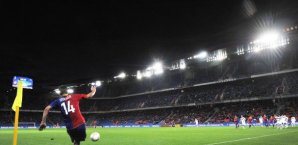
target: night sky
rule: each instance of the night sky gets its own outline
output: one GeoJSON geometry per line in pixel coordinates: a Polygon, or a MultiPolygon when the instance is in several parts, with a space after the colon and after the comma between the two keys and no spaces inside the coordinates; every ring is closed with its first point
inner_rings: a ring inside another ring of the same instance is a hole
{"type": "Polygon", "coordinates": [[[240,44],[249,42],[257,31],[264,27],[282,27],[297,23],[298,5],[296,1],[278,0],[260,0],[256,1],[242,0],[218,0],[176,1],[146,0],[126,1],[120,0],[79,2],[69,1],[53,1],[46,3],[40,1],[32,2],[27,1],[11,3],[2,3],[2,32],[0,59],[0,87],[3,89],[11,86],[11,80],[13,75],[21,75],[33,78],[36,86],[45,88],[66,83],[72,83],[84,79],[102,79],[112,77],[121,71],[134,73],[139,69],[143,69],[157,58],[166,63],[193,55],[201,50],[212,50],[222,48],[232,48],[240,44]]]}

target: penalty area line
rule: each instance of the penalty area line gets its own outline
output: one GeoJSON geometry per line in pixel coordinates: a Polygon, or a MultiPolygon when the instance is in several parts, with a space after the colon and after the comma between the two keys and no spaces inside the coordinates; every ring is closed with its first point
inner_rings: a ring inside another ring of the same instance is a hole
{"type": "Polygon", "coordinates": [[[208,144],[204,144],[207,145],[213,145],[224,144],[234,142],[248,140],[260,138],[271,136],[284,134],[296,132],[298,131],[289,131],[291,132],[286,132],[273,134],[260,136],[252,137],[245,138],[233,140],[220,142],[208,144]]]}

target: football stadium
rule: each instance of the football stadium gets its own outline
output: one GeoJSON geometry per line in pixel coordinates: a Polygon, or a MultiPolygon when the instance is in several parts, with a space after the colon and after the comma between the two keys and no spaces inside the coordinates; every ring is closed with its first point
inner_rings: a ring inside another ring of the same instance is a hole
{"type": "Polygon", "coordinates": [[[298,145],[298,139],[298,48],[298,3],[294,1],[283,1],[229,0],[227,1],[137,1],[132,2],[114,1],[78,3],[72,1],[45,3],[22,3],[11,9],[15,13],[8,13],[8,18],[17,15],[16,20],[6,22],[5,39],[1,42],[0,97],[0,145],[240,145],[261,145],[298,145]]]}

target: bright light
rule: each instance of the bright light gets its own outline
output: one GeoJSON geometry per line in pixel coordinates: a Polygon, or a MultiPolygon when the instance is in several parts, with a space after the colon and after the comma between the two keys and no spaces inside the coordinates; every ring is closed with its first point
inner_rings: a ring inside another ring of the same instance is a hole
{"type": "Polygon", "coordinates": [[[162,63],[161,62],[157,62],[153,64],[152,67],[153,70],[155,75],[158,75],[163,73],[164,72],[162,63]]]}
{"type": "Polygon", "coordinates": [[[141,80],[143,76],[142,75],[140,71],[138,69],[137,74],[137,79],[140,80],[141,80]]]}
{"type": "Polygon", "coordinates": [[[186,64],[184,59],[181,59],[179,64],[179,68],[182,70],[184,70],[186,68],[186,64]]]}
{"type": "Polygon", "coordinates": [[[119,78],[124,79],[126,76],[127,75],[123,72],[120,73],[120,74],[114,77],[115,78],[119,78]]]}
{"type": "Polygon", "coordinates": [[[280,36],[280,34],[274,31],[269,31],[271,32],[267,32],[259,36],[260,37],[256,40],[262,43],[263,42],[264,43],[273,42],[277,41],[280,36]]]}
{"type": "Polygon", "coordinates": [[[258,52],[264,49],[274,49],[285,45],[289,43],[288,42],[289,40],[281,35],[281,34],[276,31],[269,31],[260,35],[257,39],[252,42],[251,41],[251,46],[252,52],[258,52]]]}
{"type": "Polygon", "coordinates": [[[58,89],[56,89],[54,90],[56,94],[60,94],[62,92],[58,89]]]}
{"type": "Polygon", "coordinates": [[[205,59],[208,55],[209,54],[205,51],[203,51],[198,54],[194,56],[194,58],[205,59]]]}
{"type": "Polygon", "coordinates": [[[124,78],[126,77],[126,74],[123,72],[119,74],[118,77],[123,79],[124,78]]]}
{"type": "Polygon", "coordinates": [[[74,92],[74,90],[70,88],[68,88],[67,90],[67,94],[68,93],[70,94],[74,92]]]}
{"type": "Polygon", "coordinates": [[[217,50],[212,54],[208,57],[207,57],[206,61],[208,62],[217,61],[221,61],[227,58],[227,53],[225,49],[221,49],[217,50]]]}
{"type": "Polygon", "coordinates": [[[242,47],[237,48],[237,52],[236,50],[237,55],[241,55],[245,54],[244,48],[242,47]]]}
{"type": "Polygon", "coordinates": [[[95,84],[97,87],[101,86],[102,85],[101,81],[96,81],[95,84]]]}

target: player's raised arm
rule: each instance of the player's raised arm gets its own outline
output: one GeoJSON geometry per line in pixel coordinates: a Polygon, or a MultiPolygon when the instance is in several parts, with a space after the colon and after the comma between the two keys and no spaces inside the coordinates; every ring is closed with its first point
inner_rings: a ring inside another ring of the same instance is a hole
{"type": "Polygon", "coordinates": [[[44,109],[43,113],[42,120],[40,124],[39,130],[41,131],[46,128],[46,119],[49,112],[52,107],[53,106],[49,105],[44,109]]]}
{"type": "Polygon", "coordinates": [[[91,92],[86,95],[86,98],[90,98],[94,96],[96,92],[96,87],[94,86],[91,87],[91,92]]]}

